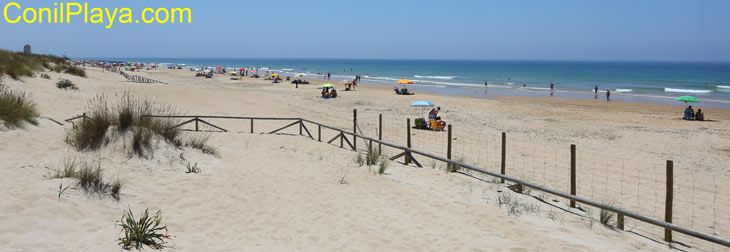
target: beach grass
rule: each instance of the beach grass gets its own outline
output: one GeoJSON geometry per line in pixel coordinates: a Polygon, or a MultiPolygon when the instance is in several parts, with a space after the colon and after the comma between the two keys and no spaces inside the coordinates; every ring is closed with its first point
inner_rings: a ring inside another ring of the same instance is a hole
{"type": "Polygon", "coordinates": [[[21,77],[35,77],[35,72],[47,70],[51,70],[57,72],[61,72],[82,77],[87,77],[84,69],[71,64],[65,59],[60,57],[49,55],[27,54],[19,52],[13,52],[4,50],[0,50],[0,76],[5,75],[17,80],[21,77]]]}
{"type": "Polygon", "coordinates": [[[37,118],[39,114],[36,109],[35,105],[27,94],[21,91],[13,91],[2,84],[0,84],[0,120],[2,120],[7,127],[14,128],[22,127],[25,122],[35,125],[37,125],[37,118]]]}
{"type": "Polygon", "coordinates": [[[76,179],[76,183],[78,187],[89,193],[108,194],[115,199],[119,200],[120,192],[124,182],[118,178],[117,178],[111,182],[104,182],[104,173],[99,162],[92,162],[84,160],[71,159],[67,159],[63,161],[65,166],[61,169],[57,169],[50,177],[55,179],[60,178],[71,178],[76,179]]]}
{"type": "Polygon", "coordinates": [[[120,136],[124,136],[127,132],[132,132],[130,155],[136,155],[140,157],[150,157],[154,150],[151,143],[157,136],[175,147],[187,146],[200,150],[204,153],[215,156],[219,155],[218,150],[208,144],[208,136],[195,135],[186,140],[182,137],[181,130],[176,127],[177,120],[172,118],[152,117],[145,115],[166,115],[175,114],[174,109],[168,106],[154,104],[150,101],[136,99],[129,94],[125,92],[118,103],[110,104],[105,96],[98,96],[90,101],[88,107],[90,111],[88,118],[77,123],[76,127],[67,133],[66,141],[80,151],[89,150],[97,150],[120,136]],[[114,128],[115,134],[108,134],[110,128],[114,128]]]}
{"type": "Polygon", "coordinates": [[[208,144],[209,136],[210,135],[194,135],[186,141],[185,146],[187,146],[193,148],[198,149],[204,153],[207,154],[215,156],[219,156],[218,150],[208,144]]]}
{"type": "Polygon", "coordinates": [[[389,162],[390,160],[386,158],[382,158],[384,159],[381,159],[378,165],[378,173],[379,175],[383,175],[386,171],[389,166],[389,162]]]}
{"type": "Polygon", "coordinates": [[[153,249],[162,249],[165,243],[165,239],[171,240],[171,236],[167,234],[167,225],[162,223],[161,209],[151,216],[149,214],[149,209],[145,209],[139,219],[136,219],[131,209],[129,209],[123,213],[122,219],[116,223],[122,228],[123,237],[119,238],[120,242],[119,244],[125,249],[130,249],[134,248],[140,250],[146,245],[153,249]]]}
{"type": "MultiPolygon", "coordinates": [[[[461,170],[462,168],[461,166],[455,165],[450,163],[448,164],[447,165],[447,172],[457,172],[461,170]]],[[[456,159],[457,162],[464,163],[465,159],[464,157],[460,157],[456,159]]]]}
{"type": "MultiPolygon", "coordinates": [[[[615,213],[604,209],[601,209],[599,215],[599,222],[604,225],[609,227],[613,227],[615,213]]],[[[610,206],[612,206],[612,204],[607,204],[610,206]]]]}
{"type": "Polygon", "coordinates": [[[77,172],[75,177],[78,179],[78,185],[83,189],[88,192],[92,192],[103,193],[109,190],[109,185],[103,181],[103,172],[99,163],[82,162],[81,166],[77,172]]]}

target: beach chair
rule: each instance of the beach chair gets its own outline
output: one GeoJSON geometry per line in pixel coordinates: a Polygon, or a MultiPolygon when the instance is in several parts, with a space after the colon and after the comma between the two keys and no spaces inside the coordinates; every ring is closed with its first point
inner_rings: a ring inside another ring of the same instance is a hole
{"type": "Polygon", "coordinates": [[[436,119],[431,119],[430,121],[431,125],[431,129],[437,131],[442,131],[445,127],[445,125],[438,125],[438,123],[436,119]]]}

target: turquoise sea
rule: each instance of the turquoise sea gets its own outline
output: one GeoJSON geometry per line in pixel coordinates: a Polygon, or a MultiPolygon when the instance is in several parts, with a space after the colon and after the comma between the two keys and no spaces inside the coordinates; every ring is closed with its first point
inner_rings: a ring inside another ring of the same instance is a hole
{"type": "Polygon", "coordinates": [[[423,91],[450,94],[474,96],[486,96],[503,94],[536,96],[549,95],[549,83],[555,83],[555,97],[593,98],[593,89],[597,84],[601,92],[599,97],[604,97],[605,90],[610,88],[613,99],[621,100],[642,101],[671,104],[682,104],[673,100],[682,95],[692,95],[700,100],[699,106],[710,107],[730,107],[730,63],[672,62],[588,62],[566,61],[485,61],[463,60],[376,60],[354,59],[213,59],[159,58],[116,58],[114,59],[96,59],[165,64],[176,64],[194,68],[201,68],[219,66],[234,68],[253,68],[262,71],[277,72],[285,74],[306,73],[308,78],[322,78],[316,73],[331,73],[333,80],[353,80],[355,75],[361,75],[363,82],[397,86],[392,82],[404,78],[410,79],[416,83],[409,88],[417,92],[423,91]],[[483,86],[486,80],[488,87],[483,86]]]}

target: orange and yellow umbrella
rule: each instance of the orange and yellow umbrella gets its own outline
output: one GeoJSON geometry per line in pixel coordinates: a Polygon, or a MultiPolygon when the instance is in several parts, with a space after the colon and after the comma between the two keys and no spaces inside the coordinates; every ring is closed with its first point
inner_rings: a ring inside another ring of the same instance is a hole
{"type": "Polygon", "coordinates": [[[405,84],[414,84],[414,82],[410,80],[406,79],[402,79],[396,82],[398,84],[403,84],[404,86],[405,89],[405,84]]]}

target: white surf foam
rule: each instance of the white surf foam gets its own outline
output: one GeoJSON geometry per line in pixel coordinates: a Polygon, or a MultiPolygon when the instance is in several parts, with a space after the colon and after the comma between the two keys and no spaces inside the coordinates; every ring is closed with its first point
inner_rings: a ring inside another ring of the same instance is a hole
{"type": "Polygon", "coordinates": [[[726,89],[730,90],[730,86],[719,85],[715,86],[719,89],[726,89]]]}
{"type": "Polygon", "coordinates": [[[417,78],[435,79],[454,79],[458,77],[456,76],[429,76],[415,75],[412,77],[417,78]]]}
{"type": "Polygon", "coordinates": [[[633,89],[617,89],[619,88],[615,89],[615,92],[624,93],[628,93],[633,92],[633,89]]]}
{"type": "Polygon", "coordinates": [[[665,91],[665,92],[676,93],[710,93],[713,91],[709,90],[705,90],[687,89],[669,88],[664,87],[665,91]]]}

